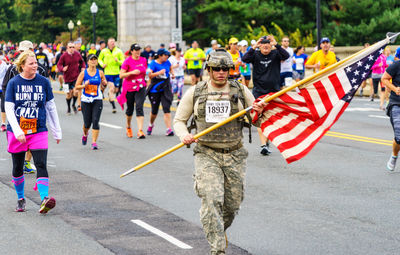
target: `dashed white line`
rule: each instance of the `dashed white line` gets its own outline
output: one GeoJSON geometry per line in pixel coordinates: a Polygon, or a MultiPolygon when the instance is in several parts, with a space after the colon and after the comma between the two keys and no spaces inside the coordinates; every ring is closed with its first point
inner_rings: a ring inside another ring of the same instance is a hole
{"type": "Polygon", "coordinates": [[[159,236],[173,244],[183,249],[191,249],[194,248],[190,246],[173,237],[158,229],[140,220],[131,220],[132,222],[149,231],[159,236]]]}
{"type": "Polygon", "coordinates": [[[102,122],[99,122],[100,125],[103,126],[116,129],[122,129],[122,127],[120,126],[110,124],[102,122]]]}
{"type": "Polygon", "coordinates": [[[368,117],[379,118],[389,119],[389,117],[388,116],[374,115],[368,115],[368,117]]]}
{"type": "Polygon", "coordinates": [[[348,108],[344,111],[350,111],[348,112],[357,111],[364,112],[369,111],[374,112],[374,111],[378,112],[379,110],[379,112],[383,111],[378,108],[366,107],[367,108],[355,107],[350,107],[352,108],[348,108]]]}

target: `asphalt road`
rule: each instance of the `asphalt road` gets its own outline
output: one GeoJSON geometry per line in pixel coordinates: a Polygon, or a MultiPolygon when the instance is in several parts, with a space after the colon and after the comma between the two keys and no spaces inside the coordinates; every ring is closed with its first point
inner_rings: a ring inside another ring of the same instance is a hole
{"type": "MultiPolygon", "coordinates": [[[[27,214],[19,214],[12,212],[15,205],[16,196],[10,184],[11,161],[6,149],[5,135],[0,136],[0,189],[5,198],[0,203],[0,214],[2,230],[0,234],[0,247],[3,254],[16,254],[14,245],[25,243],[17,250],[22,254],[32,253],[32,249],[43,247],[44,236],[48,237],[47,242],[52,247],[46,254],[207,254],[208,246],[200,227],[199,214],[200,201],[193,192],[193,163],[192,150],[183,148],[122,179],[118,176],[136,165],[177,144],[177,137],[166,137],[162,116],[158,117],[153,134],[142,140],[127,138],[124,131],[125,119],[122,110],[112,115],[110,105],[106,101],[101,120],[102,124],[98,144],[100,148],[97,152],[80,144],[82,123],[81,113],[67,117],[65,101],[62,95],[56,94],[56,100],[63,131],[63,141],[58,145],[50,138],[48,163],[50,175],[50,192],[58,201],[57,207],[43,218],[37,212],[39,201],[38,195],[32,191],[34,176],[27,176],[26,194],[29,199],[27,214]],[[144,228],[141,221],[177,239],[170,242],[144,228]]],[[[245,143],[249,151],[245,199],[238,215],[227,234],[230,242],[228,254],[397,254],[400,249],[399,225],[400,169],[390,174],[385,167],[391,151],[392,131],[389,120],[379,108],[378,102],[371,102],[367,99],[356,98],[331,130],[303,160],[287,165],[275,147],[271,156],[261,156],[255,128],[253,131],[253,144],[245,143]]],[[[148,122],[149,108],[145,108],[145,123],[148,122]]]]}

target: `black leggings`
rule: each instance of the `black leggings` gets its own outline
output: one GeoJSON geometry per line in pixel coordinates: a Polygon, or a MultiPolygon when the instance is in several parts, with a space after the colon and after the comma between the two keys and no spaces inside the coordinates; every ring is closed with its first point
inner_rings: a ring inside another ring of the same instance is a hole
{"type": "Polygon", "coordinates": [[[161,93],[149,93],[149,99],[151,103],[151,112],[153,115],[157,115],[158,113],[160,102],[161,102],[164,114],[165,113],[170,113],[170,108],[172,101],[165,97],[165,96],[163,92],[159,92],[161,93]]]}
{"type": "MultiPolygon", "coordinates": [[[[381,78],[373,78],[372,81],[373,82],[373,86],[374,94],[377,94],[380,81],[381,81],[381,78]]],[[[384,91],[384,87],[380,89],[382,90],[380,91],[384,91]]]]}
{"type": "Polygon", "coordinates": [[[126,96],[127,102],[126,116],[132,116],[134,111],[135,101],[136,103],[136,116],[144,116],[143,105],[145,100],[146,94],[146,90],[145,88],[141,88],[139,91],[127,92],[126,96]]]}
{"type": "MultiPolygon", "coordinates": [[[[47,166],[47,149],[45,150],[37,150],[31,151],[37,171],[37,178],[44,177],[48,177],[47,166]]],[[[14,177],[19,177],[23,175],[23,170],[25,158],[25,153],[27,152],[22,152],[18,153],[12,153],[13,168],[13,172],[12,173],[14,177]]]]}
{"type": "Polygon", "coordinates": [[[84,124],[84,128],[89,129],[93,123],[93,129],[95,130],[99,130],[99,126],[100,116],[102,111],[103,105],[103,101],[101,100],[95,100],[91,103],[89,103],[81,102],[81,108],[83,116],[84,124]]]}
{"type": "Polygon", "coordinates": [[[0,93],[0,101],[1,99],[0,106],[1,112],[5,112],[5,91],[1,92],[0,93]]]}

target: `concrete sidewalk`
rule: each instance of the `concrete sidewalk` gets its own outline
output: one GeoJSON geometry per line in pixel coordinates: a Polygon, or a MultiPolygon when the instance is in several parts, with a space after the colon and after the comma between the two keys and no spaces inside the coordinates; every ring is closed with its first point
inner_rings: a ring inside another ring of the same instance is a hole
{"type": "Polygon", "coordinates": [[[1,228],[0,235],[0,254],[61,254],[65,255],[70,254],[102,254],[106,255],[113,254],[108,250],[92,239],[79,231],[75,230],[58,216],[50,213],[47,215],[42,215],[38,213],[39,205],[28,199],[26,205],[27,211],[23,213],[15,213],[14,209],[16,205],[17,197],[15,191],[7,186],[0,182],[0,192],[2,195],[0,202],[0,224],[1,228]]]}

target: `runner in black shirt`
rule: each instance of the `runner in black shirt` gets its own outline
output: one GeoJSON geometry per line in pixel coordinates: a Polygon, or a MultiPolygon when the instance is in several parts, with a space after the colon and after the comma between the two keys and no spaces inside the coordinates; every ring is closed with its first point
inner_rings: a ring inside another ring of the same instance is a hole
{"type": "Polygon", "coordinates": [[[37,61],[39,65],[47,69],[46,70],[48,73],[50,69],[49,61],[47,56],[48,55],[43,52],[43,48],[41,46],[37,49],[39,49],[39,51],[36,55],[37,61]]]}
{"type": "MultiPolygon", "coordinates": [[[[242,61],[246,63],[251,63],[253,66],[253,94],[256,99],[261,96],[272,92],[276,92],[280,90],[280,67],[281,61],[286,60],[289,56],[288,52],[277,43],[274,37],[270,35],[270,36],[260,38],[254,46],[242,57],[242,61]],[[273,49],[274,46],[277,49],[273,49]]],[[[269,148],[268,140],[262,133],[261,128],[258,128],[261,144],[261,149],[260,153],[263,155],[269,155],[271,152],[269,148]]]]}

